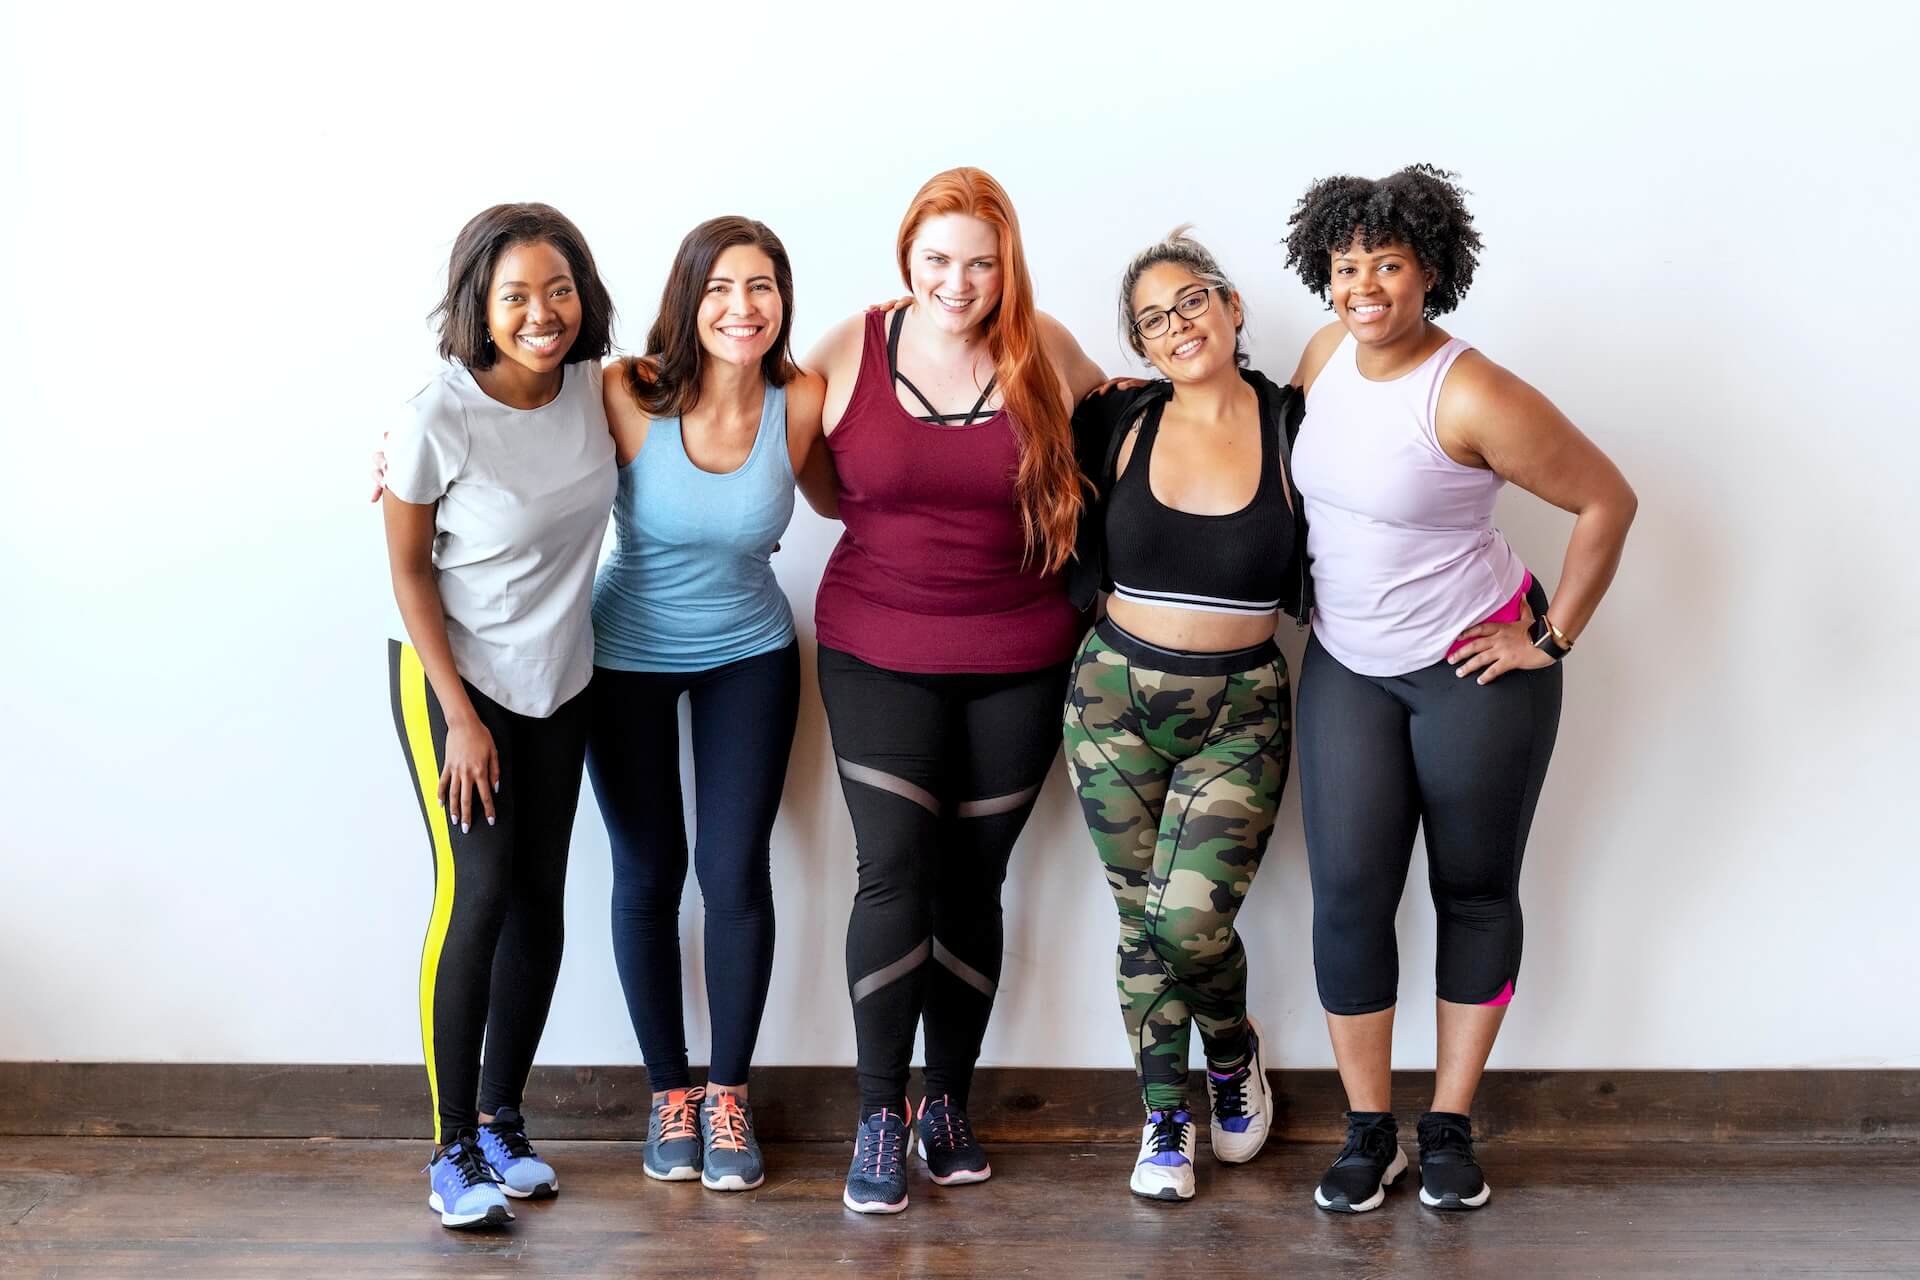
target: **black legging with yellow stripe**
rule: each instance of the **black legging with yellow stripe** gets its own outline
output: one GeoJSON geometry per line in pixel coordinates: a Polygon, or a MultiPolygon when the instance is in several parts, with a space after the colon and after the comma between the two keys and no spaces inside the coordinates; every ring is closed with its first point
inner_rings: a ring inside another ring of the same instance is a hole
{"type": "Polygon", "coordinates": [[[563,950],[563,888],[572,828],[581,786],[588,719],[586,694],[577,695],[545,719],[509,712],[468,683],[466,693],[496,744],[501,771],[494,826],[478,816],[463,833],[435,798],[447,733],[446,719],[413,648],[395,641],[389,644],[390,693],[396,729],[428,831],[434,863],[434,905],[422,954],[419,994],[425,1060],[435,1108],[436,1143],[477,1124],[477,1113],[519,1106],[554,990],[563,950]]]}

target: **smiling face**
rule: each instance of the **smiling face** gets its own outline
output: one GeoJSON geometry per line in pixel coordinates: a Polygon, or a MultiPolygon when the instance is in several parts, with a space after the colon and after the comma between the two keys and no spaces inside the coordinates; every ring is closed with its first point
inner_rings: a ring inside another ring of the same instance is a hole
{"type": "Polygon", "coordinates": [[[1426,293],[1435,280],[1434,273],[1423,267],[1411,249],[1395,241],[1377,242],[1371,250],[1364,248],[1357,233],[1350,244],[1332,252],[1329,297],[1334,309],[1359,344],[1386,346],[1420,332],[1425,324],[1424,311],[1426,293]]]}
{"type": "Polygon", "coordinates": [[[754,245],[734,245],[718,254],[705,282],[697,318],[698,337],[705,352],[713,358],[744,367],[758,363],[778,340],[784,321],[782,302],[777,286],[773,261],[765,251],[754,245]]]}
{"type": "Polygon", "coordinates": [[[1136,335],[1147,359],[1164,375],[1174,382],[1199,382],[1216,375],[1223,369],[1236,369],[1236,334],[1244,316],[1237,292],[1221,297],[1223,292],[1180,263],[1161,262],[1144,271],[1135,284],[1130,302],[1136,335]]]}
{"type": "Polygon", "coordinates": [[[965,214],[944,214],[926,219],[916,231],[908,253],[909,287],[922,315],[943,331],[959,335],[985,322],[999,304],[1003,283],[1003,266],[998,233],[991,224],[965,214]]]}
{"type": "Polygon", "coordinates": [[[499,356],[541,376],[559,370],[581,328],[582,308],[577,287],[565,255],[549,241],[510,245],[497,261],[488,292],[487,328],[499,356]]]}

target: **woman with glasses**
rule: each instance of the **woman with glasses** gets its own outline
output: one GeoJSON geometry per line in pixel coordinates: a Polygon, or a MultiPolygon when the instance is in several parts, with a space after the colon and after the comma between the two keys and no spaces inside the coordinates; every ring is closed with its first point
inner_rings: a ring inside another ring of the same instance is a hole
{"type": "Polygon", "coordinates": [[[1247,954],[1233,924],[1269,841],[1289,765],[1290,710],[1287,667],[1272,637],[1280,611],[1306,616],[1305,528],[1288,473],[1287,423],[1299,421],[1299,395],[1244,367],[1242,301],[1210,253],[1181,228],[1134,257],[1119,294],[1122,335],[1164,378],[1139,389],[1091,397],[1075,416],[1076,445],[1093,493],[1082,519],[1069,594],[1084,607],[1106,589],[1107,614],[1085,638],[1074,663],[1065,715],[1066,752],[1079,799],[1120,913],[1117,985],[1147,1117],[1129,1187],[1141,1197],[1181,1201],[1194,1196],[1195,1134],[1187,1094],[1190,1033],[1197,1024],[1206,1055],[1213,1157],[1229,1164],[1251,1160],[1267,1139],[1271,1109],[1258,1029],[1247,1013],[1247,954]]]}

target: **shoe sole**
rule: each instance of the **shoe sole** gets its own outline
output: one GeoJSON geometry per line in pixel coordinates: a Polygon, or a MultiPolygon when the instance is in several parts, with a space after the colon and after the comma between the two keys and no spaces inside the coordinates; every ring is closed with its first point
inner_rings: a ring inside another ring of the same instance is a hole
{"type": "Polygon", "coordinates": [[[905,1195],[897,1202],[892,1203],[875,1201],[855,1201],[848,1192],[843,1191],[843,1203],[847,1209],[864,1214],[895,1214],[904,1210],[908,1205],[908,1199],[905,1195]]]}
{"type": "MultiPolygon", "coordinates": [[[[990,1163],[980,1170],[960,1170],[944,1175],[933,1174],[929,1168],[929,1177],[935,1184],[944,1186],[976,1184],[989,1180],[993,1174],[990,1163]]],[[[928,1158],[924,1140],[919,1140],[917,1151],[924,1166],[927,1162],[928,1158]]]]}
{"type": "Polygon", "coordinates": [[[1315,1188],[1314,1197],[1315,1205],[1324,1211],[1355,1214],[1373,1211],[1384,1203],[1387,1190],[1409,1166],[1404,1148],[1397,1148],[1395,1158],[1384,1173],[1375,1193],[1367,1199],[1356,1204],[1352,1203],[1330,1201],[1324,1198],[1319,1188],[1315,1188]]]}
{"type": "Polygon", "coordinates": [[[1141,1189],[1130,1181],[1129,1190],[1137,1197],[1162,1202],[1183,1202],[1193,1198],[1195,1192],[1189,1191],[1183,1194],[1179,1189],[1169,1186],[1150,1191],[1141,1189]]]}
{"type": "Polygon", "coordinates": [[[693,1180],[701,1177],[701,1170],[690,1166],[680,1166],[666,1172],[659,1172],[650,1166],[642,1166],[647,1177],[661,1181],[672,1182],[693,1180]]]}
{"type": "Polygon", "coordinates": [[[429,1207],[440,1215],[443,1227],[451,1229],[472,1229],[505,1225],[513,1220],[513,1214],[503,1205],[490,1206],[484,1214],[455,1215],[445,1211],[443,1201],[438,1192],[432,1192],[429,1198],[429,1207]]]}
{"type": "Polygon", "coordinates": [[[1478,1194],[1465,1198],[1455,1193],[1446,1193],[1437,1198],[1431,1197],[1423,1184],[1418,1195],[1423,1205],[1436,1210],[1451,1211],[1472,1210],[1483,1206],[1489,1201],[1491,1193],[1490,1184],[1484,1182],[1478,1194]]]}
{"type": "Polygon", "coordinates": [[[503,1183],[500,1189],[509,1197],[521,1199],[545,1199],[557,1196],[558,1183],[557,1178],[552,1182],[536,1184],[534,1188],[525,1191],[517,1190],[503,1183]]]}
{"type": "Polygon", "coordinates": [[[711,1179],[704,1172],[701,1176],[702,1185],[710,1190],[722,1192],[739,1192],[756,1188],[764,1183],[764,1173],[749,1183],[741,1175],[733,1174],[723,1175],[717,1179],[711,1179]]]}

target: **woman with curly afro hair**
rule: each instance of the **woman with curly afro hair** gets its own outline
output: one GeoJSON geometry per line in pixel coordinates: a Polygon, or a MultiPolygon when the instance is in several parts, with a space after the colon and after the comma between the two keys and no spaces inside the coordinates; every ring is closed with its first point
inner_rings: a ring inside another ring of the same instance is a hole
{"type": "Polygon", "coordinates": [[[1307,392],[1306,412],[1293,457],[1307,518],[1315,610],[1299,688],[1298,734],[1303,810],[1313,894],[1316,979],[1349,1106],[1347,1144],[1314,1193],[1321,1209],[1360,1213],[1377,1207],[1407,1164],[1390,1106],[1390,1053],[1399,968],[1394,926],[1417,828],[1424,826],[1437,928],[1437,1075],[1432,1108],[1418,1122],[1422,1203],[1437,1209],[1479,1208],[1491,1195],[1472,1150],[1470,1103],[1517,983],[1523,933],[1517,887],[1523,851],[1559,723],[1563,662],[1613,579],[1637,500],[1619,471],[1545,396],[1433,322],[1458,306],[1471,284],[1482,242],[1451,174],[1416,164],[1378,181],[1341,175],[1313,183],[1291,215],[1287,262],[1337,317],[1310,341],[1292,380],[1307,392]],[[1551,596],[1492,524],[1495,495],[1507,481],[1578,516],[1551,596]]]}

